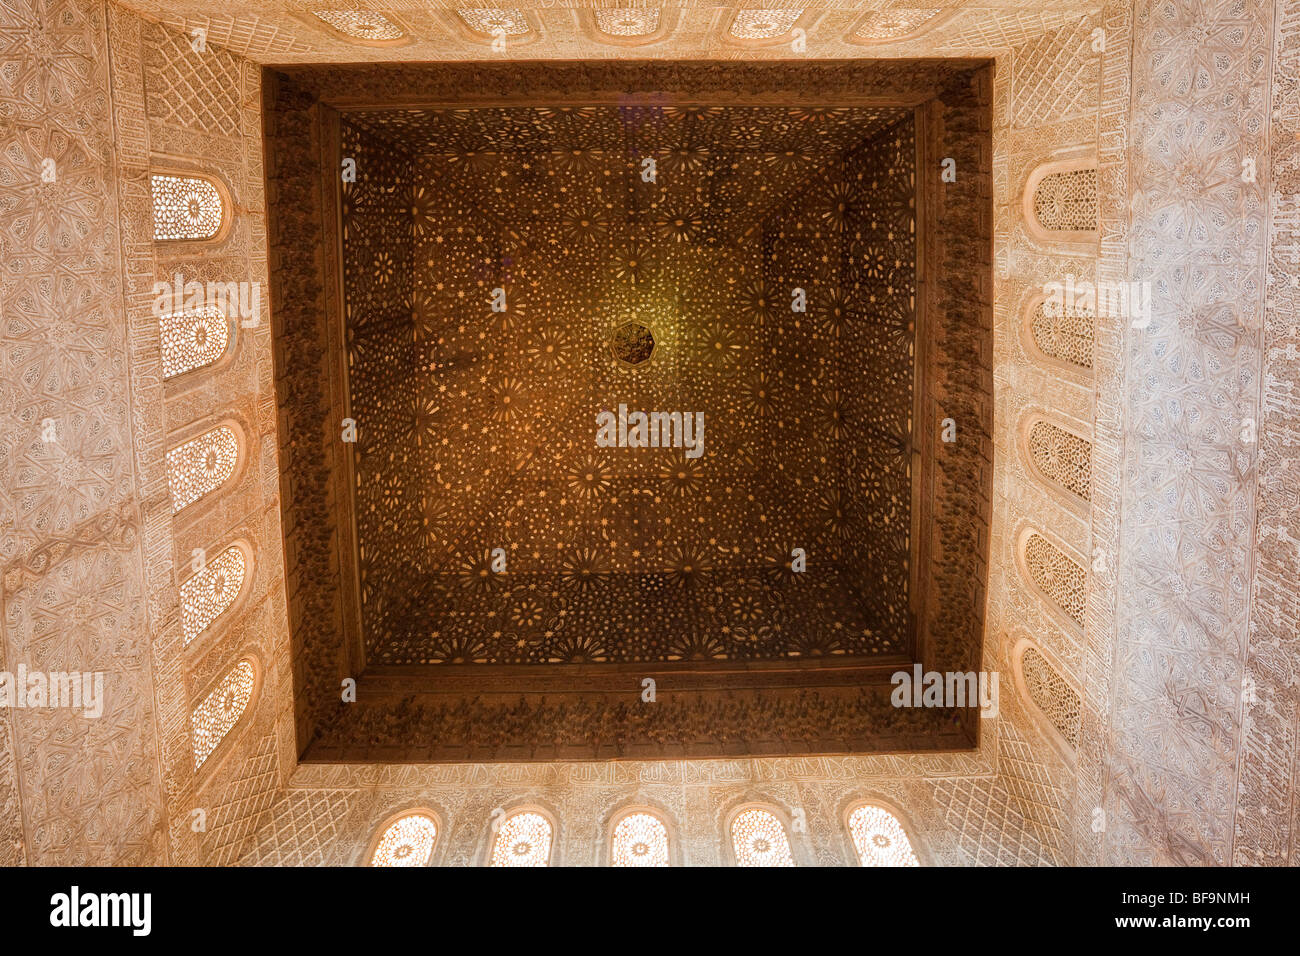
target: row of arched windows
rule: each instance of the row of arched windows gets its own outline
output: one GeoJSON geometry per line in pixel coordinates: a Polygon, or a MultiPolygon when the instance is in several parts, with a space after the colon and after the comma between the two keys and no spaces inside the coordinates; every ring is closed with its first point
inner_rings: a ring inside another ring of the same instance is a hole
{"type": "MultiPolygon", "coordinates": [[[[641,39],[643,43],[662,38],[675,19],[675,11],[629,6],[602,8],[583,15],[590,18],[588,31],[603,40],[614,42],[641,39]]],[[[869,13],[858,19],[845,39],[849,42],[864,44],[891,43],[918,35],[946,20],[948,11],[937,8],[869,13]]],[[[414,39],[393,16],[373,12],[347,10],[314,10],[309,14],[341,37],[371,45],[400,45],[414,39]]],[[[734,11],[726,32],[734,40],[780,42],[794,39],[797,26],[806,21],[804,8],[750,8],[734,11]]],[[[536,38],[541,26],[522,8],[455,8],[454,17],[470,35],[487,41],[499,36],[525,41],[536,38]]]]}
{"type": "MultiPolygon", "coordinates": [[[[1027,178],[1021,208],[1026,232],[1032,240],[1056,252],[1074,254],[1094,248],[1099,234],[1099,177],[1095,158],[1075,154],[1037,167],[1027,178]]],[[[1020,339],[1030,360],[1081,382],[1093,372],[1098,312],[1083,296],[1051,302],[1045,294],[1027,300],[1020,339]]],[[[1071,507],[1085,506],[1093,500],[1092,443],[1066,426],[1039,415],[1029,415],[1020,429],[1021,451],[1034,477],[1071,507]]],[[[1084,564],[1046,531],[1029,526],[1019,536],[1016,556],[1023,577],[1051,614],[1065,626],[1081,633],[1086,621],[1088,574],[1084,564]]],[[[1017,644],[1011,655],[1018,685],[1050,737],[1069,755],[1078,746],[1082,698],[1040,647],[1026,638],[1017,644]]]]}
{"type": "MultiPolygon", "coordinates": [[[[874,802],[856,805],[844,819],[861,866],[917,866],[921,865],[904,826],[892,812],[874,802]]],[[[555,830],[548,815],[535,808],[521,808],[501,817],[492,839],[488,865],[495,867],[545,867],[551,864],[555,830]]],[[[656,811],[635,807],[616,817],[609,835],[609,865],[616,867],[668,867],[672,859],[672,840],[667,823],[656,811]]],[[[743,808],[732,817],[729,836],[735,864],[744,867],[795,867],[786,826],[773,810],[756,806],[743,808]]],[[[430,810],[410,810],[391,820],[376,834],[368,859],[369,866],[429,866],[441,831],[438,816],[430,810]]]]}
{"type": "MultiPolygon", "coordinates": [[[[224,185],[213,176],[159,170],[151,174],[153,233],[157,244],[216,244],[228,233],[231,207],[224,185]]],[[[225,486],[235,474],[243,452],[240,431],[232,424],[221,424],[171,447],[164,457],[173,513],[180,513],[225,486]]],[[[184,646],[188,647],[230,612],[251,578],[252,551],[240,541],[223,547],[213,558],[196,560],[194,571],[179,584],[180,613],[184,646]]],[[[197,301],[189,309],[174,299],[171,308],[157,310],[163,379],[168,381],[215,366],[232,344],[232,319],[218,306],[197,301]]],[[[243,656],[217,678],[192,707],[190,721],[195,770],[202,767],[245,715],[257,689],[260,673],[258,663],[252,656],[243,656]]]]}

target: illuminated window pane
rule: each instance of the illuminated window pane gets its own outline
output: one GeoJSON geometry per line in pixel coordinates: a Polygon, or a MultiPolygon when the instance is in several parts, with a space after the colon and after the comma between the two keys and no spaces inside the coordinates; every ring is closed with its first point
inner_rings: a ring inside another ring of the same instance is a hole
{"type": "Polygon", "coordinates": [[[210,180],[201,177],[153,174],[151,180],[155,240],[204,240],[214,238],[221,229],[225,216],[224,204],[217,188],[210,180]]]}
{"type": "Polygon", "coordinates": [[[193,711],[191,720],[196,769],[202,765],[236,724],[244,712],[251,698],[255,680],[255,670],[252,662],[246,659],[238,662],[222,679],[219,684],[193,711]]]}
{"type": "Polygon", "coordinates": [[[167,452],[166,459],[174,512],[178,511],[217,488],[231,476],[237,463],[239,450],[238,439],[234,430],[227,426],[220,426],[167,452]]]}
{"type": "Polygon", "coordinates": [[[1091,308],[1051,304],[1045,299],[1036,306],[1031,317],[1031,332],[1035,346],[1046,355],[1086,369],[1092,369],[1095,332],[1095,313],[1091,308]]]}
{"type": "Polygon", "coordinates": [[[399,27],[380,14],[371,12],[342,10],[312,11],[315,16],[345,35],[365,40],[379,41],[399,39],[405,35],[399,27]]]}
{"type": "Polygon", "coordinates": [[[492,852],[491,867],[544,867],[549,865],[552,836],[552,829],[548,820],[539,814],[532,812],[521,812],[507,818],[498,831],[492,852]]]}
{"type": "Polygon", "coordinates": [[[803,12],[803,9],[789,10],[775,10],[745,9],[738,12],[731,26],[732,35],[741,39],[771,39],[783,36],[791,30],[803,12]]]}
{"type": "Polygon", "coordinates": [[[395,821],[386,829],[376,848],[370,865],[377,867],[418,867],[427,865],[436,843],[437,827],[434,820],[424,814],[410,814],[395,821]]]}
{"type": "Polygon", "coordinates": [[[740,813],[732,823],[732,839],[738,865],[745,867],[793,867],[794,863],[786,833],[780,821],[770,812],[758,809],[751,809],[740,813]]]}
{"type": "Polygon", "coordinates": [[[519,36],[529,32],[528,22],[522,11],[518,9],[476,8],[462,8],[457,10],[458,14],[471,29],[486,36],[495,36],[499,31],[507,36],[519,36]]]}
{"type": "Polygon", "coordinates": [[[1023,653],[1021,662],[1027,693],[1052,725],[1071,746],[1077,748],[1081,721],[1081,702],[1079,696],[1068,683],[1037,650],[1027,646],[1023,653]]]}
{"type": "Polygon", "coordinates": [[[230,547],[181,585],[180,591],[183,632],[186,646],[205,629],[232,604],[242,587],[246,570],[244,552],[238,547],[230,547]]]}
{"type": "Polygon", "coordinates": [[[902,826],[892,814],[882,808],[874,806],[863,806],[854,810],[849,819],[850,832],[862,866],[900,866],[915,867],[920,865],[902,826]]]}
{"type": "Polygon", "coordinates": [[[1047,421],[1036,421],[1030,429],[1028,440],[1028,448],[1032,461],[1043,477],[1062,486],[1084,500],[1090,500],[1091,462],[1091,443],[1047,421]]]}
{"type": "Polygon", "coordinates": [[[665,867],[669,865],[667,829],[661,821],[650,813],[632,813],[622,818],[614,830],[612,853],[612,865],[616,867],[665,867]]]}
{"type": "Polygon", "coordinates": [[[1072,619],[1082,627],[1085,621],[1087,590],[1085,570],[1042,536],[1036,533],[1028,536],[1025,544],[1024,561],[1034,582],[1072,619]]]}
{"type": "Polygon", "coordinates": [[[1098,177],[1096,167],[1047,174],[1037,185],[1033,198],[1035,215],[1043,229],[1050,231],[1096,231],[1098,218],[1098,177]]]}
{"type": "Polygon", "coordinates": [[[222,311],[214,306],[163,315],[160,319],[160,334],[164,378],[170,378],[212,364],[225,352],[229,337],[228,321],[222,311]]]}
{"type": "Polygon", "coordinates": [[[660,9],[622,8],[596,10],[596,19],[598,28],[601,32],[613,36],[633,37],[650,35],[659,27],[660,9]]]}

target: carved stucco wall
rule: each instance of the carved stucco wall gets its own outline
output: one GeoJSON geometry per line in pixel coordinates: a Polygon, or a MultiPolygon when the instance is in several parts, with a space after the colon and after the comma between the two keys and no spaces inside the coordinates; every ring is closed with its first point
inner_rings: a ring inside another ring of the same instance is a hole
{"type": "Polygon", "coordinates": [[[1243,723],[1243,745],[1237,773],[1238,799],[1234,824],[1232,864],[1298,865],[1300,858],[1300,802],[1294,797],[1300,774],[1300,700],[1297,662],[1300,658],[1300,531],[1300,422],[1300,328],[1296,318],[1300,313],[1300,192],[1300,7],[1278,2],[1271,43],[1272,81],[1264,119],[1267,142],[1259,143],[1259,167],[1265,170],[1259,197],[1267,216],[1268,233],[1265,266],[1258,431],[1254,578],[1245,668],[1255,685],[1257,704],[1248,708],[1243,723]]]}
{"type": "Polygon", "coordinates": [[[1280,193],[1269,160],[1294,168],[1294,42],[1274,20],[1287,5],[1228,0],[1141,3],[1135,11],[1127,179],[1132,219],[1126,240],[1133,276],[1153,283],[1151,327],[1122,330],[1126,381],[1120,408],[1125,424],[1118,493],[1121,499],[1106,797],[1105,859],[1118,863],[1209,864],[1295,861],[1293,802],[1296,726],[1296,634],[1295,597],[1277,586],[1296,567],[1296,544],[1278,533],[1296,506],[1295,401],[1279,377],[1296,372],[1284,348],[1295,341],[1294,312],[1281,307],[1296,263],[1279,222],[1272,283],[1268,275],[1270,211],[1292,211],[1296,197],[1280,193]],[[1247,159],[1258,167],[1258,177],[1242,176],[1247,159]]]}
{"type": "Polygon", "coordinates": [[[0,459],[3,667],[105,672],[105,714],[97,721],[70,710],[7,710],[0,715],[0,800],[8,809],[0,860],[38,864],[221,862],[224,847],[239,843],[278,780],[280,744],[292,749],[291,735],[274,735],[281,670],[276,637],[286,629],[279,538],[270,345],[265,304],[256,327],[238,329],[228,362],[163,383],[152,283],[181,271],[187,279],[265,282],[258,69],[220,50],[195,58],[188,42],[110,3],[69,1],[9,4],[0,20],[4,68],[0,100],[6,269],[0,288],[5,446],[0,459]],[[231,194],[234,226],[212,246],[168,247],[153,242],[148,171],[157,163],[221,176],[231,194]],[[239,537],[251,542],[254,560],[250,593],[207,634],[184,649],[176,592],[197,547],[211,556],[239,537]],[[192,703],[216,677],[250,648],[263,661],[265,690],[241,727],[239,739],[196,777],[188,725],[192,703]],[[164,464],[165,449],[225,418],[241,428],[246,463],[228,485],[174,517],[164,464]],[[55,159],[56,181],[41,183],[42,159],[55,159]],[[54,419],[59,441],[41,442],[42,423],[54,419]],[[191,828],[194,807],[207,810],[206,831],[191,828]]]}
{"type": "MultiPolygon", "coordinates": [[[[633,46],[595,30],[593,10],[600,5],[592,0],[569,0],[555,4],[528,3],[515,7],[529,23],[529,33],[508,36],[504,52],[492,50],[492,37],[471,31],[455,11],[464,5],[453,0],[394,0],[340,4],[344,8],[378,10],[402,28],[408,40],[396,45],[379,45],[348,39],[309,14],[313,0],[226,0],[217,12],[206,0],[133,0],[125,5],[178,30],[207,29],[209,41],[261,62],[276,63],[376,60],[595,59],[626,57],[724,59],[788,57],[791,38],[738,40],[729,32],[739,10],[764,6],[745,0],[682,0],[664,5],[664,29],[653,42],[633,46]]],[[[1100,5],[1086,0],[951,0],[938,5],[918,0],[887,4],[854,0],[808,3],[795,25],[807,31],[809,55],[826,57],[961,56],[1004,51],[1075,20],[1100,5]],[[952,12],[896,43],[866,46],[851,39],[868,12],[888,6],[942,7],[952,12]]]]}
{"type": "Polygon", "coordinates": [[[481,860],[491,808],[534,799],[565,819],[557,847],[562,862],[596,861],[603,823],[619,805],[657,799],[680,828],[693,863],[718,859],[728,801],[759,797],[808,812],[809,834],[793,838],[800,860],[847,859],[835,798],[848,792],[884,794],[906,807],[935,862],[1294,862],[1296,850],[1289,810],[1295,768],[1295,595],[1281,583],[1295,570],[1296,546],[1286,530],[1295,499],[1294,323],[1294,202],[1278,188],[1296,177],[1296,17],[1273,26],[1272,11],[1232,2],[1109,5],[1092,20],[1068,25],[1002,52],[999,58],[995,147],[998,265],[996,273],[997,487],[986,655],[1006,675],[1016,637],[1032,632],[1062,662],[1065,676],[1083,690],[1082,743],[1073,759],[1059,752],[1008,686],[1001,719],[977,757],[824,760],[373,770],[374,787],[349,789],[345,768],[306,768],[272,809],[246,860],[355,860],[385,812],[425,802],[449,814],[448,837],[437,858],[445,862],[481,860]],[[1132,431],[1145,410],[1188,401],[1200,386],[1179,379],[1198,366],[1243,384],[1230,423],[1258,415],[1261,480],[1234,465],[1209,480],[1216,493],[1236,488],[1239,507],[1152,515],[1137,492],[1196,480],[1169,472],[1183,450],[1214,462],[1203,433],[1132,431]],[[1024,354],[1017,335],[1026,297],[1068,273],[1095,281],[1151,277],[1157,307],[1152,329],[1135,329],[1115,317],[1098,322],[1093,377],[1055,375],[1024,354]],[[1227,189],[1235,237],[1200,255],[1217,269],[1244,306],[1239,329],[1226,337],[1212,334],[1214,300],[1188,297],[1188,274],[1177,260],[1149,264],[1139,253],[1178,246],[1164,208],[1192,216],[1215,200],[1193,175],[1229,156],[1235,173],[1245,152],[1259,159],[1259,186],[1227,189]],[[1025,179],[1037,165],[1080,152],[1098,157],[1100,233],[1095,247],[1046,248],[1028,238],[1017,211],[1025,179]],[[1026,413],[1049,412],[1092,442],[1092,494],[1085,512],[1035,477],[1015,450],[1017,430],[1026,413]],[[1084,627],[1071,629],[1022,578],[1013,552],[1021,529],[1046,528],[1092,572],[1084,627]],[[1190,365],[1164,366],[1162,389],[1142,363],[1163,362],[1170,342],[1159,333],[1162,309],[1169,334],[1175,317],[1203,314],[1208,327],[1196,347],[1219,350],[1190,365]],[[1226,582],[1206,606],[1230,611],[1225,630],[1177,613],[1177,594],[1211,568],[1226,582]],[[1232,715],[1248,653],[1258,701],[1245,715],[1243,730],[1207,734],[1207,712],[1232,715]],[[1180,556],[1207,555],[1172,568],[1142,529],[1180,525],[1201,539],[1180,556]],[[1182,644],[1187,663],[1228,661],[1217,680],[1172,680],[1164,647],[1182,644]],[[1265,222],[1270,209],[1274,237],[1266,367],[1260,370],[1265,222]],[[1202,93],[1202,114],[1180,123],[1184,91],[1157,92],[1173,54],[1180,77],[1202,93]],[[326,819],[342,836],[332,855],[304,836],[326,819]],[[1221,521],[1241,543],[1230,561],[1213,558],[1221,521]],[[1130,224],[1130,191],[1138,178],[1148,186],[1130,224]],[[1271,517],[1253,540],[1248,517],[1256,506],[1271,517]],[[1266,152],[1268,89],[1274,89],[1272,153],[1266,152]],[[1258,566],[1253,585],[1239,570],[1253,552],[1258,566]],[[1144,91],[1145,114],[1129,113],[1133,91],[1144,91]],[[1105,51],[1091,48],[1096,25],[1106,30],[1105,51]],[[1202,125],[1226,105],[1244,113],[1202,125]],[[1136,733],[1149,719],[1159,719],[1160,735],[1136,733]],[[1141,579],[1150,560],[1169,576],[1141,579]],[[1238,592],[1254,596],[1250,624],[1238,592]]]}
{"type": "MultiPolygon", "coordinates": [[[[1034,634],[1083,693],[1081,745],[1072,767],[1004,681],[1001,716],[971,755],[643,763],[294,768],[289,670],[279,539],[269,329],[240,330],[235,361],[215,379],[180,395],[162,383],[148,287],[175,264],[157,256],[147,229],[149,152],[181,153],[228,178],[241,222],[210,269],[264,278],[257,67],[212,45],[201,70],[174,67],[188,42],[108,3],[29,0],[0,13],[0,171],[2,175],[0,443],[0,664],[101,669],[110,674],[108,714],[92,726],[63,712],[0,712],[0,863],[154,862],[353,863],[390,811],[425,804],[444,814],[437,862],[479,862],[492,808],[534,801],[557,814],[559,862],[598,862],[609,813],[633,801],[665,809],[692,863],[719,860],[726,812],[745,799],[806,810],[809,832],[791,834],[799,862],[851,860],[839,813],[849,797],[879,795],[905,810],[933,863],[1296,863],[1296,682],[1300,506],[1296,260],[1300,153],[1300,14],[1276,4],[1223,0],[1112,3],[1085,25],[1063,10],[1005,9],[945,24],[943,36],[884,48],[879,54],[996,52],[996,480],[986,659],[1006,676],[1017,636],[1034,634]],[[1069,381],[1033,364],[1018,342],[1023,301],[1043,280],[1068,272],[1114,280],[1151,279],[1154,309],[1150,328],[1099,321],[1093,379],[1069,381]],[[1101,228],[1097,251],[1062,254],[1030,241],[1017,219],[1021,184],[1033,167],[1069,147],[1090,147],[1098,155],[1101,228]],[[199,520],[172,521],[161,461],[169,436],[219,409],[242,419],[252,441],[249,468],[199,520]],[[258,544],[254,593],[200,657],[182,652],[175,593],[192,547],[214,548],[240,533],[258,544]],[[186,730],[192,697],[245,647],[257,649],[268,672],[261,698],[209,779],[195,781],[186,730]],[[1016,432],[1026,412],[1049,412],[1093,441],[1092,498],[1086,517],[1032,475],[1016,452],[1016,432]],[[1092,568],[1085,628],[1071,631],[1023,581],[1013,553],[1024,525],[1049,529],[1092,568]],[[68,422],[64,443],[96,466],[75,471],[71,491],[86,506],[65,521],[49,489],[69,468],[33,441],[44,417],[68,422]],[[68,175],[42,193],[39,160],[48,153],[68,175]],[[1098,21],[1106,27],[1106,52],[1095,56],[1086,40],[1098,21]],[[208,809],[208,833],[192,834],[189,810],[208,809]],[[1238,178],[1245,157],[1257,159],[1258,183],[1238,178]],[[1245,418],[1258,426],[1254,447],[1238,441],[1245,418]]],[[[199,16],[241,53],[259,60],[357,58],[357,47],[290,26],[280,5],[247,4],[210,19],[200,4],[138,3],[180,26],[199,16]]],[[[647,55],[740,55],[697,34],[647,55]]],[[[439,44],[376,56],[479,57],[482,47],[439,44]]],[[[595,44],[568,54],[623,55],[595,44]]],[[[539,42],[518,55],[557,55],[539,42]]]]}
{"type": "Polygon", "coordinates": [[[170,510],[149,507],[167,496],[159,448],[143,447],[142,435],[161,428],[158,403],[143,408],[131,386],[133,351],[149,346],[127,317],[119,232],[145,185],[120,164],[115,149],[106,13],[103,4],[8,5],[0,15],[5,60],[0,125],[4,210],[0,252],[6,264],[0,296],[3,343],[0,535],[3,571],[0,655],[5,669],[105,671],[105,716],[94,722],[71,710],[6,710],[1,714],[0,797],[16,813],[4,815],[0,861],[36,863],[153,862],[165,857],[165,797],[156,771],[161,735],[150,640],[167,632],[168,605],[152,602],[151,575],[166,572],[171,550],[156,544],[170,510]],[[41,183],[42,164],[47,156],[55,161],[55,182],[41,183]],[[57,441],[42,441],[45,420],[52,420],[57,441]]]}

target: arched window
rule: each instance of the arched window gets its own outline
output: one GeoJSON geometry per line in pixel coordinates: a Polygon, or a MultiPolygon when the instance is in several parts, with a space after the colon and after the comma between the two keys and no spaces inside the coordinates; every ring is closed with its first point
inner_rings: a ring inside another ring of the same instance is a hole
{"type": "Polygon", "coordinates": [[[241,719],[251,699],[256,681],[256,670],[252,659],[246,658],[236,663],[217,685],[194,709],[191,716],[192,736],[196,770],[201,766],[241,719]]]}
{"type": "Polygon", "coordinates": [[[351,10],[319,10],[312,12],[314,16],[346,36],[372,42],[379,42],[400,40],[405,36],[404,31],[394,23],[379,13],[351,10]]]}
{"type": "Polygon", "coordinates": [[[892,42],[910,37],[925,28],[943,12],[940,8],[917,8],[875,12],[869,13],[859,24],[853,33],[853,39],[859,42],[874,43],[892,42]]]}
{"type": "Polygon", "coordinates": [[[429,814],[414,812],[401,816],[386,828],[377,843],[371,857],[370,867],[425,867],[431,858],[438,835],[438,824],[429,814]]]}
{"type": "Polygon", "coordinates": [[[1041,652],[1027,641],[1021,643],[1019,664],[1024,690],[1041,717],[1073,751],[1078,745],[1081,720],[1081,697],[1041,652]]]}
{"type": "Polygon", "coordinates": [[[659,28],[661,10],[654,8],[640,8],[624,7],[595,10],[595,16],[597,27],[602,34],[618,37],[637,37],[652,34],[659,28]]]}
{"type": "Polygon", "coordinates": [[[164,241],[189,240],[212,240],[220,234],[226,222],[226,205],[219,189],[212,180],[202,176],[156,173],[151,175],[152,204],[155,240],[164,241]]]}
{"type": "Polygon", "coordinates": [[[861,866],[892,866],[915,867],[920,865],[907,834],[899,821],[893,814],[881,807],[873,805],[862,805],[853,810],[848,819],[849,829],[861,866]]]}
{"type": "Polygon", "coordinates": [[[750,40],[776,39],[784,36],[790,32],[804,11],[800,9],[743,9],[737,12],[730,28],[731,35],[737,39],[750,40]]]}
{"type": "Polygon", "coordinates": [[[1023,547],[1023,562],[1031,580],[1055,605],[1080,627],[1084,626],[1087,595],[1087,576],[1084,569],[1042,535],[1035,532],[1025,536],[1023,547]]]}
{"type": "Polygon", "coordinates": [[[525,35],[531,30],[528,21],[522,10],[511,8],[458,8],[457,13],[467,26],[476,33],[493,38],[499,33],[508,37],[525,35]]]}
{"type": "Polygon", "coordinates": [[[220,308],[213,307],[200,308],[165,314],[160,317],[160,332],[163,374],[165,380],[212,364],[223,355],[229,342],[229,322],[220,308]]]}
{"type": "Polygon", "coordinates": [[[1033,211],[1039,227],[1049,233],[1056,232],[1071,233],[1096,231],[1098,219],[1098,172],[1096,167],[1091,166],[1047,173],[1038,182],[1033,193],[1033,211]]]}
{"type": "Polygon", "coordinates": [[[669,851],[667,826],[653,814],[642,811],[625,814],[614,827],[611,855],[611,864],[616,867],[669,867],[669,851]]]}
{"type": "Polygon", "coordinates": [[[1028,331],[1033,348],[1045,358],[1090,371],[1093,367],[1096,317],[1094,309],[1074,303],[1054,305],[1044,298],[1039,300],[1031,307],[1028,317],[1028,331]]]}
{"type": "Polygon", "coordinates": [[[241,591],[246,573],[246,560],[244,551],[238,546],[230,546],[180,586],[180,599],[184,642],[187,646],[229,608],[241,591]]]}
{"type": "Polygon", "coordinates": [[[165,453],[174,513],[177,512],[222,485],[233,473],[239,457],[239,439],[232,427],[221,425],[165,453]]]}
{"type": "Polygon", "coordinates": [[[731,834],[737,865],[744,867],[791,867],[795,865],[785,829],[776,816],[768,811],[755,808],[742,811],[732,821],[731,834]]]}
{"type": "Polygon", "coordinates": [[[490,865],[496,867],[544,867],[549,865],[552,840],[552,827],[550,821],[541,814],[531,811],[520,811],[511,815],[504,820],[495,837],[490,865]]]}
{"type": "Polygon", "coordinates": [[[1095,249],[1098,236],[1099,208],[1099,180],[1096,157],[1084,151],[1076,149],[1066,151],[1065,157],[1046,162],[1033,169],[1027,177],[1021,197],[1021,217],[1027,235],[1036,242],[1061,251],[1095,249]]]}
{"type": "Polygon", "coordinates": [[[1092,447],[1090,442],[1048,421],[1040,419],[1030,425],[1026,438],[1027,453],[1034,467],[1045,480],[1061,487],[1085,501],[1090,501],[1092,447]]]}

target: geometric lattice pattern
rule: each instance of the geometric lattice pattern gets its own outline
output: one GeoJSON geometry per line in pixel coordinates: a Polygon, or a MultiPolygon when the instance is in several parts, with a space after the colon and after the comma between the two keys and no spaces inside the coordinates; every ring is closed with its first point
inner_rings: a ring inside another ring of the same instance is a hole
{"type": "Polygon", "coordinates": [[[238,770],[219,792],[214,792],[209,812],[209,831],[204,840],[204,865],[217,866],[236,865],[246,852],[249,838],[255,831],[262,815],[272,807],[276,798],[279,762],[276,750],[276,739],[273,731],[264,735],[261,740],[241,753],[242,758],[238,770]]]}
{"type": "Polygon", "coordinates": [[[773,39],[783,36],[791,30],[803,12],[803,9],[783,10],[744,9],[738,12],[729,30],[733,36],[740,39],[773,39]]]}
{"type": "MultiPolygon", "coordinates": [[[[294,32],[301,32],[299,23],[295,20],[276,23],[274,19],[242,14],[238,16],[218,16],[204,17],[208,43],[236,56],[262,61],[287,54],[309,53],[313,48],[294,32]]],[[[189,36],[185,18],[181,15],[164,18],[164,24],[174,33],[189,36]]]]}
{"type": "Polygon", "coordinates": [[[945,826],[953,835],[968,859],[976,866],[1042,866],[1061,862],[1052,857],[1023,811],[1021,804],[998,777],[973,777],[939,781],[930,784],[932,797],[940,812],[945,826]]]}
{"type": "Polygon", "coordinates": [[[1046,174],[1039,182],[1033,196],[1034,212],[1040,226],[1047,231],[1096,231],[1098,221],[1098,170],[1094,167],[1046,174]]]}
{"type": "Polygon", "coordinates": [[[1040,351],[1046,355],[1085,369],[1091,369],[1093,364],[1096,312],[1087,306],[1056,304],[1043,300],[1037,304],[1030,316],[1030,330],[1034,343],[1040,351]]]}
{"type": "Polygon", "coordinates": [[[427,865],[433,851],[437,837],[437,824],[433,819],[423,814],[416,813],[405,816],[392,823],[384,833],[375,849],[370,865],[376,867],[421,867],[427,865]]]}
{"type": "Polygon", "coordinates": [[[1075,749],[1078,744],[1081,721],[1081,701],[1079,696],[1039,651],[1028,645],[1023,652],[1021,664],[1027,691],[1033,702],[1062,737],[1075,749]]]}
{"type": "Polygon", "coordinates": [[[660,23],[660,10],[655,9],[622,8],[603,9],[595,12],[597,26],[600,31],[608,35],[625,37],[644,36],[654,33],[660,23]]]}
{"type": "Polygon", "coordinates": [[[849,829],[862,866],[893,866],[916,867],[920,865],[902,825],[893,814],[878,806],[862,806],[854,810],[848,820],[849,829]]]}
{"type": "Polygon", "coordinates": [[[253,663],[248,658],[238,662],[222,679],[216,688],[194,709],[191,719],[192,738],[196,770],[200,767],[239,721],[251,698],[255,682],[255,671],[253,663]]]}
{"type": "Polygon", "coordinates": [[[653,815],[645,812],[639,812],[626,815],[620,820],[614,831],[611,858],[611,865],[618,867],[665,867],[669,865],[668,831],[665,825],[653,815]]]}
{"type": "Polygon", "coordinates": [[[180,312],[165,314],[160,317],[160,330],[163,372],[165,379],[214,363],[225,352],[229,338],[229,324],[222,310],[214,305],[180,312]]]}
{"type": "Polygon", "coordinates": [[[318,866],[329,862],[327,855],[336,845],[352,806],[355,790],[316,790],[300,791],[288,790],[259,818],[255,836],[240,860],[242,865],[261,866],[318,866]]]}
{"type": "Polygon", "coordinates": [[[187,645],[200,634],[222,613],[231,605],[241,590],[246,572],[246,560],[242,548],[233,546],[223,551],[212,561],[180,586],[180,600],[184,642],[187,645]]]}
{"type": "Polygon", "coordinates": [[[239,441],[234,429],[223,425],[180,445],[166,453],[167,470],[174,511],[178,511],[219,487],[233,474],[239,455],[239,441]]]}
{"type": "Polygon", "coordinates": [[[772,813],[759,809],[748,809],[737,815],[732,824],[731,833],[737,864],[743,867],[791,867],[795,865],[786,833],[782,824],[772,813]]]}
{"type": "Polygon", "coordinates": [[[471,30],[487,36],[518,36],[528,33],[530,29],[526,16],[518,9],[480,8],[462,8],[457,10],[458,14],[471,30]]]}
{"type": "Polygon", "coordinates": [[[1043,477],[1067,489],[1085,501],[1090,500],[1091,477],[1091,443],[1047,421],[1039,420],[1031,426],[1028,437],[1028,451],[1033,464],[1043,477]]]}
{"type": "Polygon", "coordinates": [[[312,11],[315,16],[345,35],[365,40],[380,41],[400,39],[404,34],[400,28],[380,14],[371,12],[340,10],[331,11],[312,11]]]}
{"type": "Polygon", "coordinates": [[[1086,571],[1044,537],[1035,532],[1027,536],[1024,548],[1024,561],[1035,584],[1071,618],[1080,626],[1084,625],[1087,595],[1087,576],[1086,571]]]}
{"type": "Polygon", "coordinates": [[[1090,18],[1083,18],[1057,32],[1045,35],[1017,53],[1011,85],[1014,97],[1010,118],[1014,125],[1021,128],[1060,123],[1062,119],[1096,109],[1098,92],[1097,84],[1101,58],[1093,48],[1092,30],[1097,23],[1090,18]]]}
{"type": "Polygon", "coordinates": [[[501,825],[494,842],[491,860],[492,867],[545,867],[549,865],[552,837],[551,823],[542,815],[532,812],[521,812],[508,817],[501,825]]]}
{"type": "Polygon", "coordinates": [[[223,47],[219,48],[218,35],[209,29],[202,53],[193,48],[198,38],[188,30],[182,32],[154,29],[149,32],[146,80],[150,112],[156,120],[194,130],[227,132],[241,129],[240,98],[243,82],[239,61],[223,47]]]}
{"type": "Polygon", "coordinates": [[[863,40],[889,40],[905,36],[918,30],[942,11],[935,8],[919,8],[910,10],[899,10],[869,14],[854,32],[854,36],[863,40]]]}
{"type": "Polygon", "coordinates": [[[153,174],[151,180],[155,240],[208,240],[217,235],[224,223],[225,209],[221,196],[213,182],[203,177],[153,174]]]}

